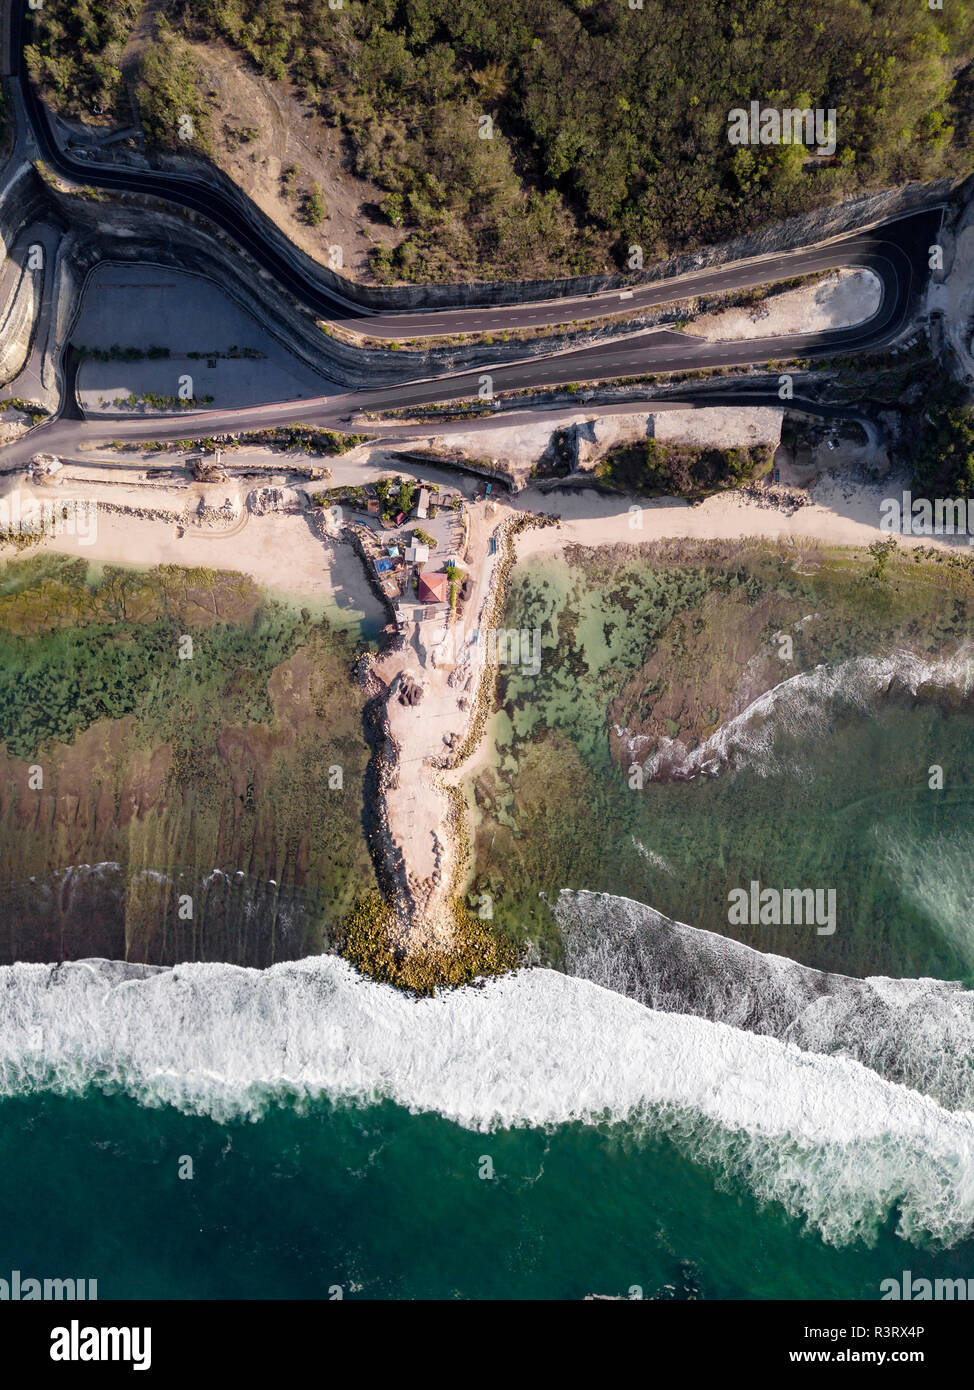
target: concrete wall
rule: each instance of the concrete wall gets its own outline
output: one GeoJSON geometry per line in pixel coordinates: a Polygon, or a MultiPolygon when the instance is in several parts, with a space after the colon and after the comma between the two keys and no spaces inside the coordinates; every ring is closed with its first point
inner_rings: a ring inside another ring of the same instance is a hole
{"type": "Polygon", "coordinates": [[[30,351],[36,308],[34,273],[22,269],[13,294],[5,307],[0,325],[0,383],[8,383],[22,370],[30,351]]]}

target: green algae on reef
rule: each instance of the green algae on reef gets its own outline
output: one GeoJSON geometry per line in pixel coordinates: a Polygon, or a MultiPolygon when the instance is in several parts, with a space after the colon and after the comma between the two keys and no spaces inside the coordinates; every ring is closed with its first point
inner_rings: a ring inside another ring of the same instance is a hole
{"type": "Polygon", "coordinates": [[[974,972],[974,938],[962,885],[964,856],[974,851],[974,712],[959,689],[887,690],[876,699],[851,698],[838,711],[796,699],[779,729],[771,718],[769,755],[690,780],[649,777],[640,788],[631,770],[674,741],[692,751],[760,695],[801,672],[905,652],[927,662],[953,656],[970,641],[974,582],[971,566],[925,555],[893,555],[879,568],[872,554],[814,545],[682,543],[569,553],[566,558],[536,562],[517,573],[502,626],[540,631],[541,671],[512,666],[502,671],[488,737],[491,751],[464,788],[474,812],[472,894],[490,894],[497,925],[536,942],[548,959],[559,960],[559,937],[544,901],[568,886],[629,896],[678,919],[821,968],[855,974],[966,976],[974,972]],[[755,879],[766,885],[836,887],[841,915],[834,937],[817,936],[813,927],[736,926],[728,922],[728,892],[755,879]],[[947,769],[947,788],[937,796],[928,787],[928,769],[936,763],[947,769]],[[781,634],[790,638],[790,661],[781,657],[781,634]]]}
{"type": "Polygon", "coordinates": [[[270,599],[244,575],[169,566],[143,571],[108,567],[93,575],[83,561],[43,556],[5,564],[0,572],[0,827],[5,887],[0,914],[0,959],[49,960],[93,954],[158,963],[207,958],[259,966],[322,949],[338,919],[375,883],[362,826],[361,785],[368,754],[361,723],[363,696],[351,674],[357,650],[328,620],[270,599]]]}

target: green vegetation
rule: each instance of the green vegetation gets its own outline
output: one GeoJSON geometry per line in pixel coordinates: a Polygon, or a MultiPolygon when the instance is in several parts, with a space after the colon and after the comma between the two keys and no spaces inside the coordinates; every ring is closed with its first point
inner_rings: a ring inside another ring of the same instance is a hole
{"type": "Polygon", "coordinates": [[[595,467],[595,476],[605,484],[636,494],[693,497],[739,486],[769,470],[775,447],[771,444],[723,449],[657,442],[654,438],[613,447],[595,467]]]}
{"type": "Polygon", "coordinates": [[[321,189],[318,184],[314,183],[306,197],[304,204],[304,219],[312,228],[319,225],[328,217],[321,189]]]}
{"type": "Polygon", "coordinates": [[[207,709],[218,719],[260,720],[270,717],[265,676],[294,650],[301,629],[300,620],[278,604],[258,604],[249,581],[211,571],[165,567],[146,573],[107,566],[101,578],[89,584],[85,562],[65,560],[41,567],[30,561],[5,565],[0,588],[0,707],[8,752],[27,759],[48,739],[67,741],[99,719],[137,714],[138,722],[157,739],[176,739],[207,709]],[[192,660],[179,659],[179,640],[185,630],[207,626],[206,638],[195,638],[192,660]],[[224,604],[238,615],[250,608],[248,626],[219,621],[224,604]]]}
{"type": "MultiPolygon", "coordinates": [[[[292,425],[254,431],[246,431],[239,434],[171,440],[141,441],[134,443],[117,440],[111,442],[111,447],[117,450],[162,452],[171,450],[213,452],[217,450],[230,451],[241,446],[265,447],[286,452],[300,452],[313,456],[340,455],[367,441],[369,436],[343,433],[302,425],[292,425]]],[[[126,403],[138,403],[135,397],[130,397],[126,403]]]]}
{"type": "Polygon", "coordinates": [[[413,531],[414,539],[428,546],[431,550],[436,548],[436,542],[434,537],[424,530],[418,528],[413,531]]]}
{"type": "Polygon", "coordinates": [[[599,270],[610,255],[623,267],[634,243],[648,260],[667,251],[724,240],[763,224],[870,188],[964,171],[971,159],[973,13],[969,5],[947,3],[939,11],[914,0],[820,0],[784,10],[777,0],[704,0],[690,8],[648,0],[637,11],[617,0],[347,0],[340,11],[323,0],[173,0],[173,21],[191,38],[225,37],[272,79],[294,78],[316,110],[347,137],[356,172],[384,189],[384,217],[408,234],[396,249],[375,248],[374,269],[390,279],[443,279],[460,269],[499,277],[599,270]],[[796,146],[731,146],[726,115],[752,98],[783,107],[835,108],[839,144],[835,157],[805,167],[805,151],[796,146]]]}
{"type": "MultiPolygon", "coordinates": [[[[460,272],[509,277],[584,272],[628,263],[630,245],[640,245],[645,261],[669,251],[717,241],[865,189],[967,171],[974,151],[974,13],[969,5],[945,4],[940,11],[911,0],[816,0],[784,12],[776,0],[708,0],[683,11],[664,0],[645,0],[638,11],[614,0],[350,0],[338,11],[325,0],[172,0],[139,55],[137,94],[147,139],[166,148],[212,149],[207,97],[201,64],[184,41],[223,37],[273,80],[294,79],[313,108],[347,138],[356,173],[380,185],[385,220],[407,233],[398,248],[375,247],[373,268],[386,279],[443,279],[460,272]],[[808,164],[799,146],[732,146],[727,139],[727,113],[755,97],[778,107],[835,108],[838,142],[836,156],[808,164]],[[179,130],[188,115],[194,130],[188,140],[179,130]]],[[[59,107],[76,116],[129,118],[120,61],[145,0],[127,0],[101,11],[88,0],[49,0],[37,13],[28,61],[32,75],[59,107]]],[[[255,126],[233,131],[234,142],[254,138],[255,126]]],[[[312,218],[320,208],[312,190],[305,211],[312,218]]],[[[286,192],[297,174],[281,175],[286,192]]]]}
{"type": "Polygon", "coordinates": [[[382,520],[390,523],[400,511],[400,496],[403,480],[400,476],[391,476],[379,479],[375,485],[376,493],[380,501],[382,520]]]}
{"type": "Polygon", "coordinates": [[[507,936],[497,934],[459,903],[454,904],[455,935],[449,951],[426,949],[406,955],[395,949],[392,939],[393,914],[391,906],[376,892],[360,902],[342,923],[337,934],[337,947],[355,968],[374,979],[418,995],[430,995],[438,988],[466,985],[481,977],[502,974],[516,967],[518,958],[515,946],[507,936]]]}
{"type": "Polygon", "coordinates": [[[966,392],[959,384],[940,378],[938,384],[924,396],[922,419],[919,425],[919,434],[913,454],[915,480],[918,487],[928,497],[974,497],[974,412],[966,392]]]}
{"type": "Polygon", "coordinates": [[[5,887],[0,896],[0,931],[6,952],[17,938],[23,958],[42,958],[52,928],[66,955],[99,952],[135,960],[218,959],[259,966],[320,950],[329,944],[331,928],[375,883],[361,822],[360,788],[368,755],[361,728],[362,695],[352,676],[355,648],[325,621],[267,599],[248,577],[205,569],[89,570],[86,561],[47,554],[0,564],[0,714],[5,735],[0,754],[5,791],[0,817],[5,885],[51,874],[71,863],[118,861],[125,901],[109,910],[100,899],[84,914],[73,943],[42,892],[24,926],[23,901],[5,887]],[[193,921],[180,923],[175,882],[195,900],[193,921]],[[166,891],[139,906],[145,872],[166,891]],[[28,788],[27,762],[43,766],[43,788],[28,788]],[[22,835],[24,816],[37,823],[34,835],[22,835]],[[224,890],[214,884],[214,869],[224,870],[224,890]]]}
{"type": "Polygon", "coordinates": [[[81,346],[75,349],[79,358],[103,361],[118,361],[133,362],[148,359],[168,359],[170,355],[170,348],[154,345],[145,350],[135,347],[122,347],[118,344],[113,344],[109,349],[81,346]]]}
{"type": "MultiPolygon", "coordinates": [[[[125,397],[115,397],[112,403],[117,408],[136,409],[141,406],[148,405],[160,410],[181,409],[188,409],[198,405],[211,405],[214,399],[213,395],[195,396],[185,398],[170,395],[164,396],[157,393],[146,392],[125,397]]],[[[99,397],[100,402],[104,399],[99,397]]]]}
{"type": "Polygon", "coordinates": [[[550,445],[532,469],[531,477],[543,478],[568,476],[573,470],[576,460],[573,431],[565,428],[557,428],[554,432],[550,445]]]}
{"type": "Polygon", "coordinates": [[[299,424],[255,431],[246,431],[235,437],[238,445],[264,445],[290,452],[303,452],[310,455],[341,455],[367,441],[368,436],[333,431],[299,424]]]}
{"type": "MultiPolygon", "coordinates": [[[[85,360],[136,362],[146,360],[163,360],[171,358],[171,348],[152,344],[146,349],[130,346],[123,347],[116,343],[107,348],[80,346],[75,349],[80,359],[85,360]]],[[[227,350],[192,350],[185,353],[185,357],[191,360],[218,359],[239,359],[260,360],[265,359],[267,354],[255,348],[234,346],[227,350]]]]}
{"type": "Polygon", "coordinates": [[[28,69],[32,79],[54,100],[60,109],[74,116],[89,119],[96,117],[121,119],[128,115],[123,78],[120,64],[123,52],[143,7],[144,0],[120,0],[107,6],[90,0],[47,0],[43,7],[29,13],[34,26],[33,42],[26,50],[28,69]]]}
{"type": "Polygon", "coordinates": [[[386,195],[382,202],[382,211],[388,222],[395,227],[400,227],[404,224],[405,212],[404,201],[401,194],[394,192],[386,195]]]}
{"type": "Polygon", "coordinates": [[[235,152],[241,144],[250,143],[259,138],[261,132],[259,127],[255,126],[233,127],[226,121],[223,127],[224,142],[227,149],[231,152],[235,152]]]}
{"type": "Polygon", "coordinates": [[[313,493],[310,498],[312,505],[320,507],[328,507],[344,504],[364,511],[367,506],[368,495],[365,488],[349,484],[344,484],[313,493]]]}
{"type": "Polygon", "coordinates": [[[156,20],[155,37],[142,53],[137,95],[139,112],[145,138],[150,144],[169,149],[196,150],[212,154],[212,137],[209,118],[209,103],[203,88],[204,75],[201,66],[185,42],[173,32],[163,15],[156,20]]]}
{"type": "Polygon", "coordinates": [[[884,578],[885,572],[891,556],[897,550],[897,543],[895,538],[891,537],[886,540],[872,542],[868,548],[868,552],[873,558],[873,564],[868,572],[868,577],[879,582],[884,578]]]}
{"type": "Polygon", "coordinates": [[[31,420],[32,425],[36,425],[50,414],[49,410],[38,403],[15,397],[0,402],[0,411],[11,409],[27,415],[31,420]]]}
{"type": "MultiPolygon", "coordinates": [[[[316,457],[342,454],[366,441],[370,436],[346,434],[299,425],[256,431],[246,431],[236,435],[221,435],[181,439],[125,441],[117,439],[109,442],[113,450],[123,452],[148,452],[152,453],[201,451],[208,454],[220,450],[226,453],[242,446],[266,447],[276,451],[299,452],[316,457]]],[[[330,476],[330,470],[322,465],[319,470],[321,476],[330,476]]],[[[137,402],[133,396],[124,403],[137,402]]]]}

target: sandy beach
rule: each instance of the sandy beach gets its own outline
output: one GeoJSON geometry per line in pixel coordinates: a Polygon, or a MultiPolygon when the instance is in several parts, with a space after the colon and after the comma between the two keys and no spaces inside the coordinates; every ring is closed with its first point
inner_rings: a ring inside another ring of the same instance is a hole
{"type": "MultiPolygon", "coordinates": [[[[303,514],[252,514],[246,509],[245,489],[233,480],[223,484],[184,489],[87,486],[72,482],[53,490],[21,485],[19,502],[8,491],[7,504],[27,512],[38,504],[83,500],[125,510],[111,510],[98,504],[93,534],[48,536],[34,549],[81,555],[96,564],[205,566],[243,572],[270,590],[330,603],[360,613],[381,627],[388,618],[368,583],[362,562],[351,547],[316,535],[303,514]],[[178,526],[173,520],[136,514],[151,511],[180,514],[205,491],[214,507],[230,496],[240,516],[225,532],[178,526]]],[[[518,559],[553,553],[568,545],[636,544],[664,539],[730,540],[759,537],[862,547],[882,538],[880,506],[884,498],[899,497],[908,482],[892,478],[871,484],[827,476],[808,492],[808,502],[792,510],[770,505],[747,493],[725,492],[693,505],[676,498],[641,499],[606,496],[593,489],[526,489],[509,499],[499,494],[490,530],[510,512],[548,512],[561,516],[560,527],[526,529],[517,539],[518,559]]],[[[896,536],[902,547],[930,546],[967,554],[967,537],[896,536]]],[[[488,523],[482,502],[469,503],[476,533],[486,536],[488,523]]],[[[475,580],[480,580],[475,544],[470,557],[475,580]]]]}
{"type": "MultiPolygon", "coordinates": [[[[907,483],[890,480],[870,486],[825,479],[809,493],[810,501],[792,512],[759,503],[746,495],[732,492],[711,497],[696,505],[670,498],[637,501],[601,495],[594,490],[541,492],[533,488],[517,496],[517,505],[524,510],[545,510],[560,515],[563,523],[557,528],[524,531],[516,540],[519,560],[555,552],[570,544],[586,546],[641,543],[674,538],[705,540],[781,539],[863,547],[888,536],[880,527],[880,504],[884,498],[899,497],[907,483]]],[[[901,547],[925,546],[968,554],[967,538],[896,536],[901,547]]]]}
{"type": "MultiPolygon", "coordinates": [[[[24,510],[40,502],[61,503],[82,500],[131,510],[115,511],[97,504],[93,522],[44,539],[24,555],[47,551],[77,555],[96,565],[154,566],[163,564],[231,570],[245,574],[270,591],[305,601],[311,606],[335,607],[350,624],[361,622],[374,633],[387,621],[386,611],[373,592],[360,559],[350,546],[315,535],[304,514],[251,514],[238,496],[238,517],[223,533],[180,526],[170,519],[136,515],[137,510],[182,513],[188,500],[186,492],[69,486],[46,492],[28,486],[22,490],[24,510]]],[[[239,491],[234,483],[221,484],[213,494],[216,506],[239,491]]],[[[12,549],[3,558],[15,558],[12,549]]]]}

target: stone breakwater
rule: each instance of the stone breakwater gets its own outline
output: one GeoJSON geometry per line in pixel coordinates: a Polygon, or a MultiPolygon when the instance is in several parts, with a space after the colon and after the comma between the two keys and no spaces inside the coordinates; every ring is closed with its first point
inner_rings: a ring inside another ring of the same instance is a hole
{"type": "MultiPolygon", "coordinates": [[[[454,905],[468,873],[470,850],[463,796],[458,784],[463,764],[480,743],[490,710],[497,673],[496,662],[484,657],[488,642],[466,643],[458,659],[443,665],[423,663],[414,644],[398,633],[376,655],[361,659],[355,672],[361,686],[371,697],[366,709],[367,736],[373,750],[366,776],[366,800],[369,843],[381,891],[393,908],[395,945],[405,953],[432,947],[448,949],[455,931],[454,905]]],[[[477,609],[476,628],[483,634],[498,622],[507,600],[515,554],[514,537],[528,527],[557,524],[557,518],[522,514],[510,518],[497,528],[499,559],[491,570],[483,570],[486,586],[477,609]]],[[[482,554],[476,563],[488,563],[482,554]]]]}
{"type": "MultiPolygon", "coordinates": [[[[394,838],[389,825],[387,804],[388,792],[400,786],[401,749],[389,730],[386,715],[386,707],[394,689],[390,685],[377,693],[365,708],[366,732],[372,751],[366,777],[367,834],[378,881],[383,894],[393,905],[397,921],[404,924],[413,917],[413,904],[409,890],[409,875],[401,845],[394,838]]],[[[377,678],[370,672],[370,681],[375,682],[377,678]]]]}
{"type": "Polygon", "coordinates": [[[98,510],[111,514],[151,521],[163,521],[174,524],[179,524],[183,519],[183,514],[165,508],[137,507],[121,504],[110,503],[99,500],[97,504],[98,510]]]}
{"type": "Polygon", "coordinates": [[[791,515],[809,503],[808,493],[802,489],[780,485],[763,485],[755,483],[750,483],[737,490],[737,495],[747,502],[762,508],[778,510],[787,515],[791,515]]]}
{"type": "MultiPolygon", "coordinates": [[[[481,614],[481,627],[485,632],[496,626],[503,613],[509,594],[513,567],[516,562],[515,537],[527,529],[560,525],[560,518],[552,515],[520,514],[504,526],[500,545],[502,560],[496,572],[491,590],[481,614]]],[[[471,757],[481,740],[490,710],[496,685],[497,669],[496,657],[489,657],[484,660],[469,714],[465,736],[438,765],[443,770],[457,771],[471,757]]]]}

